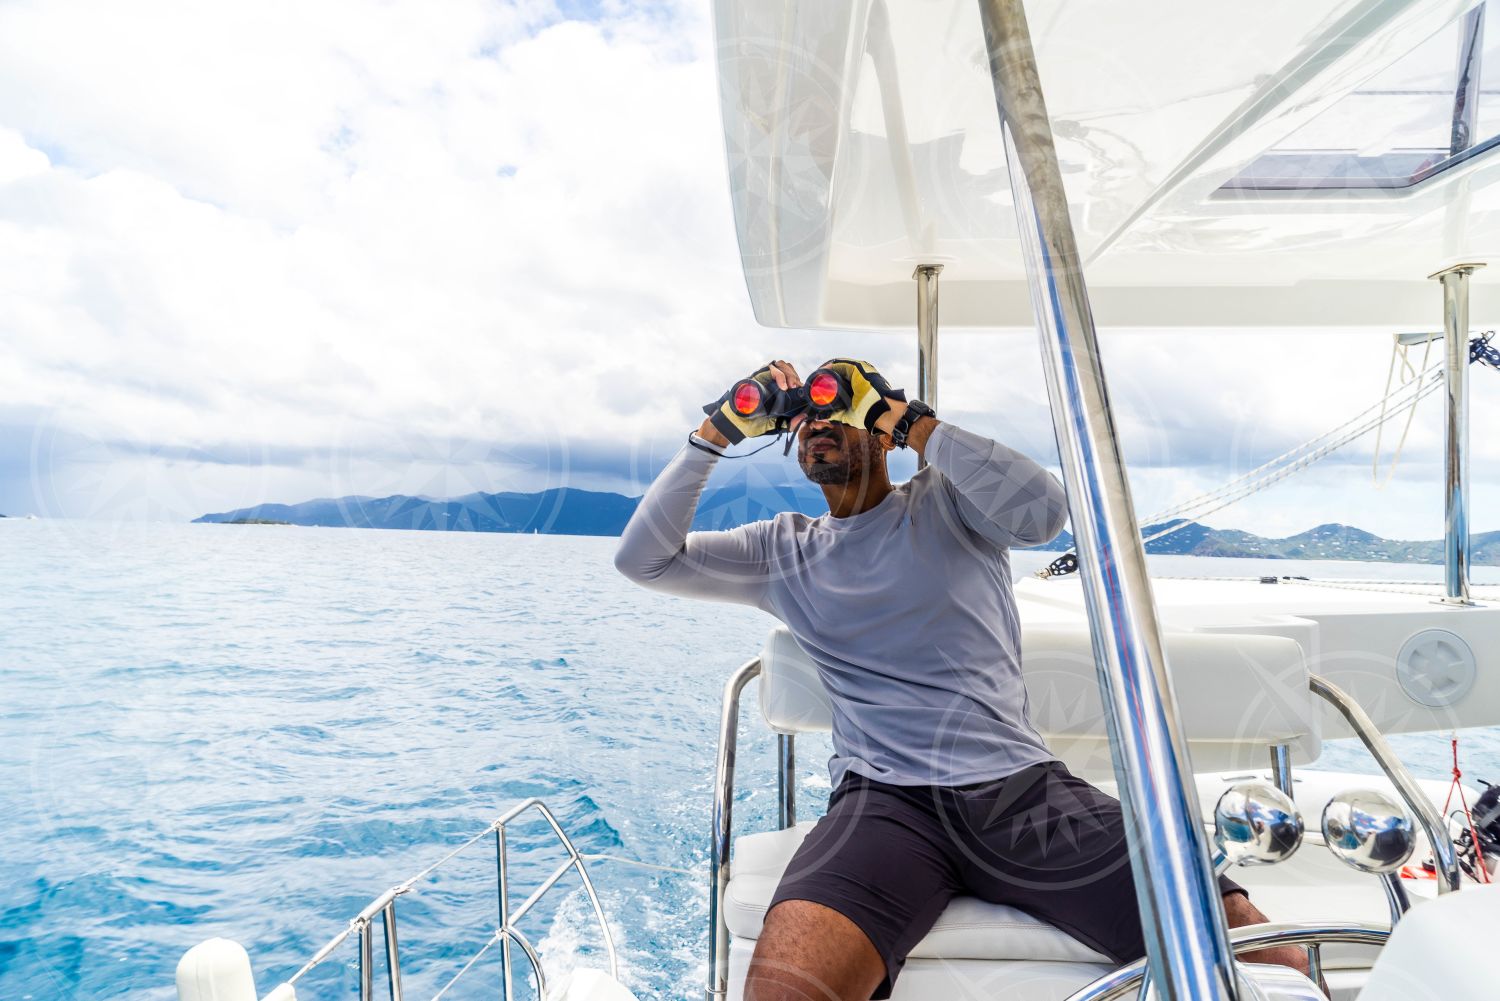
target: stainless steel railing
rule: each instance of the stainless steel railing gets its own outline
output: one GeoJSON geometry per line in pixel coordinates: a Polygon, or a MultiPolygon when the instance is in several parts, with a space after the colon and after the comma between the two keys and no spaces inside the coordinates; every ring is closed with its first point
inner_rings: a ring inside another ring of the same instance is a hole
{"type": "Polygon", "coordinates": [[[352,919],[347,927],[321,947],[305,965],[284,983],[291,986],[333,954],[351,935],[357,937],[360,1000],[374,1001],[374,924],[377,916],[382,924],[389,1001],[404,1001],[396,921],[396,899],[415,890],[416,886],[443,865],[493,834],[495,839],[498,925],[489,939],[433,996],[432,1001],[438,1001],[497,943],[501,945],[503,1001],[513,1001],[510,943],[520,946],[530,964],[538,998],[546,992],[546,978],[536,949],[516,925],[570,870],[576,871],[597,918],[607,952],[610,975],[618,980],[618,962],[614,941],[584,860],[595,857],[630,863],[628,859],[581,855],[543,801],[534,797],[515,805],[486,827],[428,867],[376,897],[352,919]],[[534,810],[547,823],[568,856],[518,907],[511,909],[507,859],[506,829],[524,814],[534,810]]]}
{"type": "MultiPolygon", "coordinates": [[[[1332,944],[1383,946],[1391,933],[1390,929],[1358,923],[1343,925],[1312,923],[1283,923],[1245,926],[1229,930],[1229,936],[1235,955],[1278,946],[1306,946],[1314,950],[1332,944]]],[[[1148,964],[1144,958],[1117,969],[1068,997],[1065,1001],[1110,1001],[1131,996],[1143,997],[1142,982],[1148,975],[1148,964]]],[[[1321,964],[1315,953],[1314,966],[1320,968],[1321,964]]]]}
{"type": "MultiPolygon", "coordinates": [[[[1323,677],[1314,674],[1309,676],[1311,691],[1329,703],[1340,713],[1374,758],[1414,815],[1429,840],[1438,874],[1437,886],[1440,894],[1460,888],[1461,872],[1454,844],[1441,815],[1407,770],[1372,720],[1349,694],[1323,677]]],[[[1405,912],[1404,892],[1398,880],[1393,885],[1388,881],[1388,893],[1392,894],[1392,921],[1399,919],[1398,911],[1405,912]]]]}
{"type": "MultiPolygon", "coordinates": [[[[728,991],[729,934],[724,915],[724,901],[730,877],[730,853],[732,841],[732,812],[741,694],[748,683],[761,674],[762,666],[758,657],[742,665],[726,682],[721,709],[720,734],[717,754],[710,859],[710,924],[707,999],[711,1001],[724,997],[728,991]]],[[[784,786],[791,785],[789,776],[784,786]]]]}

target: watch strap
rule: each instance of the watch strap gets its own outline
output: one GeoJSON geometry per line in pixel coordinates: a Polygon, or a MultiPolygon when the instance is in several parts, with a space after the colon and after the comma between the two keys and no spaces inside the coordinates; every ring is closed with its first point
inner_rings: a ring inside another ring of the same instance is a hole
{"type": "Polygon", "coordinates": [[[913,400],[908,402],[905,410],[900,418],[896,422],[891,431],[892,442],[897,446],[903,448],[908,447],[908,438],[911,428],[920,418],[925,417],[935,416],[933,409],[920,400],[913,400]]]}

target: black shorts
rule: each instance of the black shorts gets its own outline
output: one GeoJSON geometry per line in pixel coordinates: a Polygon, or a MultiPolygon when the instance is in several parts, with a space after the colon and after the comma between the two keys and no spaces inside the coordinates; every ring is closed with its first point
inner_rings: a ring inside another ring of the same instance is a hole
{"type": "MultiPolygon", "coordinates": [[[[887,998],[911,948],[928,932],[953,896],[966,895],[1023,910],[1055,926],[1120,964],[1144,955],[1143,937],[1119,802],[1070,773],[1061,762],[1035,765],[1005,779],[958,788],[891,785],[849,773],[831,795],[828,813],[815,825],[791,860],[770,904],[805,899],[837,910],[865,932],[885,962],[888,977],[872,997],[887,998]]],[[[1246,892],[1233,881],[1220,877],[1221,893],[1246,892]]]]}

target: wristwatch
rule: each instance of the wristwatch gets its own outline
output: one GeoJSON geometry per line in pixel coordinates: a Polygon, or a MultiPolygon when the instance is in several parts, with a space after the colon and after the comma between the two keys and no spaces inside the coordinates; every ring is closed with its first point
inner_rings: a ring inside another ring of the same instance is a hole
{"type": "Polygon", "coordinates": [[[902,415],[897,421],[890,432],[893,444],[906,449],[908,436],[911,428],[920,417],[935,417],[935,411],[921,400],[912,400],[907,402],[906,409],[902,415]]]}

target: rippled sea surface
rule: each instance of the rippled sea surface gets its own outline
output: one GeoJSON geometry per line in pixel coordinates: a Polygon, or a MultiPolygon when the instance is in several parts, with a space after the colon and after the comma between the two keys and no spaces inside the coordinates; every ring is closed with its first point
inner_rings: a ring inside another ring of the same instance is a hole
{"type": "MultiPolygon", "coordinates": [[[[684,875],[599,861],[591,867],[619,949],[624,980],[644,998],[701,997],[706,937],[706,851],[719,698],[726,676],[755,652],[772,621],[757,611],[656,596],[632,587],[612,571],[613,539],[237,526],[0,522],[0,999],[174,998],[173,968],[184,950],[212,935],[235,939],[249,948],[262,994],[290,975],[377,893],[426,867],[523,797],[542,796],[582,850],[688,870],[684,875]]],[[[487,942],[496,921],[494,842],[476,844],[400,900],[400,938],[407,996],[431,997],[487,942]]],[[[570,875],[521,923],[551,971],[602,963],[601,942],[586,898],[570,875]]],[[[1438,568],[1181,559],[1161,559],[1160,572],[1216,574],[1277,573],[1435,579],[1438,568]]],[[[774,748],[759,726],[742,737],[737,828],[768,827],[774,808],[774,748]]],[[[562,858],[540,823],[517,827],[510,849],[514,907],[562,858]]],[[[354,948],[347,944],[298,984],[304,998],[357,997],[354,948]]],[[[803,813],[816,814],[827,791],[826,741],[800,740],[803,813]]],[[[1396,738],[1396,746],[1421,775],[1445,777],[1449,745],[1437,735],[1396,738]]],[[[445,997],[494,998],[499,949],[490,949],[445,997]]],[[[1500,732],[1465,735],[1466,770],[1500,779],[1500,732]]],[[[1358,747],[1329,746],[1327,767],[1373,770],[1358,747]]],[[[1048,561],[1042,554],[1015,554],[1018,573],[1048,561]]]]}

